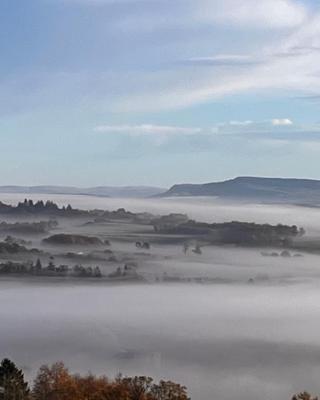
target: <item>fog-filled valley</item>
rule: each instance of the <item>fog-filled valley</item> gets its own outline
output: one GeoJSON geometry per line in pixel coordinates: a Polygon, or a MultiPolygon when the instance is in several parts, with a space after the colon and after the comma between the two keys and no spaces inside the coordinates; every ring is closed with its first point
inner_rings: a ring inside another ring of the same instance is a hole
{"type": "Polygon", "coordinates": [[[1,97],[0,101],[0,400],[320,400],[320,116],[320,0],[0,0],[1,97]]]}
{"type": "MultiPolygon", "coordinates": [[[[49,199],[61,207],[71,204],[72,209],[113,211],[122,208],[138,215],[128,217],[123,211],[98,218],[89,214],[58,213],[52,222],[52,216],[23,213],[5,213],[0,216],[0,246],[0,264],[11,267],[0,274],[0,319],[1,323],[0,344],[3,353],[21,365],[27,376],[33,377],[40,364],[62,360],[75,372],[107,373],[110,377],[120,372],[131,375],[147,375],[174,380],[187,386],[192,399],[235,399],[246,400],[289,399],[292,394],[305,389],[317,392],[320,369],[320,341],[318,333],[320,326],[320,216],[318,207],[308,207],[222,202],[213,198],[121,199],[50,195],[49,199]],[[173,213],[172,218],[183,220],[185,214],[192,219],[210,224],[237,221],[261,224],[281,224],[303,228],[303,234],[297,231],[291,242],[251,243],[242,244],[210,242],[212,236],[157,230],[146,220],[173,213]],[[43,267],[40,271],[10,269],[25,262],[36,263],[39,259],[43,267]],[[51,221],[49,225],[38,226],[39,221],[51,221]],[[70,266],[70,270],[57,269],[58,265],[70,266]],[[99,274],[94,271],[98,265],[99,274]]],[[[1,194],[0,201],[14,206],[25,198],[22,194],[1,194]]],[[[25,195],[35,201],[48,199],[48,195],[25,195]]]]}

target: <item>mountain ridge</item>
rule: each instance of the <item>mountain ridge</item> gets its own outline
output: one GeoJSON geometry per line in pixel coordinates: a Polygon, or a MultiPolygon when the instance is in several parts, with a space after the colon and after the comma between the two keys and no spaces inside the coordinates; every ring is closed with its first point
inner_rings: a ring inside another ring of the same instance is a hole
{"type": "Polygon", "coordinates": [[[157,197],[196,197],[203,196],[216,197],[225,199],[246,200],[251,200],[267,202],[305,203],[308,204],[320,204],[320,180],[311,179],[289,178],[277,178],[259,177],[241,176],[235,178],[223,181],[200,184],[177,184],[172,186],[168,191],[156,196],[157,197]]]}

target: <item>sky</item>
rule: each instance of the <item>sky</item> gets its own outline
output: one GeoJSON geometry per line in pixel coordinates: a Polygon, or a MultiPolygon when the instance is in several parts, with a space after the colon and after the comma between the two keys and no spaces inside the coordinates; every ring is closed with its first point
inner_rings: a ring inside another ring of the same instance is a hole
{"type": "Polygon", "coordinates": [[[0,0],[0,184],[35,185],[45,184],[82,186],[115,185],[147,185],[168,187],[176,183],[217,181],[244,175],[312,178],[319,179],[320,139],[320,3],[314,0],[29,0],[0,0]]]}

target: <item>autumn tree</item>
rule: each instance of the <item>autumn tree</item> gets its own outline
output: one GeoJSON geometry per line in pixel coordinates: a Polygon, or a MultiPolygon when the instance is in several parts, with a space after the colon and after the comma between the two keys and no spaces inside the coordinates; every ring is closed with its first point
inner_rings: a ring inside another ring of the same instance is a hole
{"type": "Polygon", "coordinates": [[[129,377],[117,379],[120,385],[125,387],[127,391],[129,396],[129,400],[189,400],[185,387],[170,381],[161,380],[158,384],[154,383],[152,378],[143,376],[137,377],[129,377]]]}
{"type": "Polygon", "coordinates": [[[39,371],[36,377],[34,382],[33,393],[33,400],[68,400],[77,399],[77,386],[73,377],[69,373],[68,369],[64,365],[63,363],[59,362],[54,364],[50,367],[46,365],[42,366],[39,371]]]}
{"type": "MultiPolygon", "coordinates": [[[[97,377],[91,374],[83,377],[79,375],[74,375],[73,377],[75,384],[77,388],[77,396],[78,396],[76,400],[102,400],[106,399],[106,394],[109,390],[111,385],[107,377],[103,376],[101,377],[97,377]]],[[[120,400],[123,398],[119,397],[117,398],[120,400]]]]}
{"type": "Polygon", "coordinates": [[[170,381],[160,381],[158,384],[154,383],[152,378],[144,376],[128,377],[123,377],[120,375],[111,381],[106,376],[97,377],[91,374],[86,376],[76,375],[71,375],[66,367],[61,363],[57,363],[50,366],[42,366],[40,369],[34,382],[33,395],[33,400],[189,400],[185,387],[170,381]]]}
{"type": "Polygon", "coordinates": [[[113,382],[109,384],[109,385],[104,392],[102,397],[99,399],[95,399],[98,400],[129,400],[131,399],[130,394],[128,390],[125,386],[118,383],[113,382]]]}
{"type": "Polygon", "coordinates": [[[118,383],[122,386],[128,391],[130,400],[148,400],[149,398],[148,396],[150,393],[152,386],[153,379],[149,377],[143,376],[135,376],[137,377],[132,377],[118,378],[118,383]]]}

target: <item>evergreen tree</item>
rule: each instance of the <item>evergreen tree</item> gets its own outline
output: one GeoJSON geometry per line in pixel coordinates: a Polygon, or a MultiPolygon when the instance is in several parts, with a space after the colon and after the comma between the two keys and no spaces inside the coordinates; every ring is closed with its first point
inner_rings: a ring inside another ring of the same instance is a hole
{"type": "Polygon", "coordinates": [[[29,399],[29,392],[28,383],[24,379],[24,375],[22,370],[18,369],[14,363],[8,359],[3,359],[0,365],[0,387],[3,389],[1,395],[3,400],[25,400],[29,399]]]}

